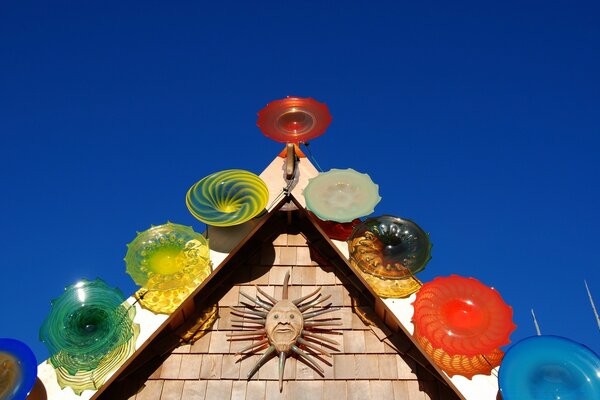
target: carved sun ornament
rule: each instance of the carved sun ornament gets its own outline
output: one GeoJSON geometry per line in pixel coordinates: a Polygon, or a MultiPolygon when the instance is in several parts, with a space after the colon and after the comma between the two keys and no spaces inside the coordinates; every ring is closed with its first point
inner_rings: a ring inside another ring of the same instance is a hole
{"type": "Polygon", "coordinates": [[[295,300],[288,300],[288,286],[290,275],[288,271],[284,278],[282,299],[278,300],[268,294],[257,286],[257,292],[264,297],[252,297],[242,292],[239,293],[254,304],[242,309],[231,307],[232,314],[244,319],[232,319],[232,323],[241,325],[249,330],[229,334],[231,340],[252,340],[256,342],[240,350],[236,355],[241,355],[243,359],[267,348],[247,376],[249,380],[264,363],[277,354],[279,361],[279,386],[281,392],[283,387],[283,378],[286,358],[295,355],[305,363],[324,374],[323,368],[317,363],[316,357],[322,360],[321,356],[331,357],[330,353],[322,348],[327,347],[339,351],[333,346],[340,344],[322,335],[332,329],[327,326],[340,325],[339,318],[314,318],[339,309],[339,307],[331,307],[332,303],[322,304],[332,296],[323,296],[319,293],[322,288],[318,288],[313,292],[295,300]]]}

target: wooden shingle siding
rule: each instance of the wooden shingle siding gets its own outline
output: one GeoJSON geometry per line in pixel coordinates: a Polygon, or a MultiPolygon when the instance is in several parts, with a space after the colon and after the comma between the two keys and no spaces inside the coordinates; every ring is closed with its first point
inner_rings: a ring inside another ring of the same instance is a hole
{"type": "Polygon", "coordinates": [[[219,317],[209,332],[192,345],[185,345],[175,349],[147,379],[144,388],[133,397],[137,400],[221,399],[266,400],[373,399],[381,400],[406,399],[410,400],[453,399],[457,396],[445,387],[430,369],[423,368],[411,357],[398,354],[411,348],[410,341],[400,336],[397,327],[380,300],[370,306],[368,293],[362,294],[358,291],[356,283],[352,283],[333,266],[325,263],[317,264],[313,258],[306,237],[297,233],[282,233],[272,238],[272,243],[262,242],[258,252],[237,267],[229,287],[221,288],[222,295],[218,301],[219,317]],[[241,360],[235,353],[252,342],[248,340],[230,340],[227,333],[241,330],[233,325],[230,307],[241,307],[249,302],[240,293],[256,296],[255,284],[275,298],[281,297],[284,276],[288,270],[291,274],[289,292],[292,299],[306,295],[321,286],[323,295],[331,295],[330,302],[341,309],[329,315],[340,319],[342,325],[326,336],[338,342],[337,351],[328,346],[324,348],[333,354],[333,358],[323,358],[319,363],[325,370],[323,375],[297,358],[288,358],[285,369],[283,391],[279,392],[277,358],[272,358],[248,381],[245,377],[260,355],[252,355],[241,360]],[[352,309],[353,302],[359,306],[362,313],[377,325],[366,325],[352,309]],[[384,325],[382,319],[386,320],[392,329],[384,325]]]}

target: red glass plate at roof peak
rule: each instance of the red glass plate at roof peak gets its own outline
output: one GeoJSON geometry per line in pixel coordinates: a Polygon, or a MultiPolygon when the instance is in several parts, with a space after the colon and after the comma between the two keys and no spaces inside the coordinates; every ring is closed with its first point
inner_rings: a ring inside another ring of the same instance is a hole
{"type": "Polygon", "coordinates": [[[304,98],[289,96],[288,97],[270,102],[267,106],[258,112],[258,116],[257,125],[266,136],[278,142],[291,143],[296,143],[305,142],[323,134],[329,125],[332,118],[326,105],[311,98],[304,98]]]}

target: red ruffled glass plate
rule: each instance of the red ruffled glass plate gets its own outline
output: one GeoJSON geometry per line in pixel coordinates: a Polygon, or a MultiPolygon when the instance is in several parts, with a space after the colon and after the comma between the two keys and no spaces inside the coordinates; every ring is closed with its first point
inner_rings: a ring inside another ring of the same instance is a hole
{"type": "Polygon", "coordinates": [[[258,116],[257,125],[266,136],[278,142],[291,143],[295,143],[306,142],[323,134],[329,125],[332,118],[326,105],[311,98],[288,97],[283,99],[273,101],[264,108],[258,112],[258,116]]]}
{"type": "Polygon", "coordinates": [[[473,278],[466,278],[453,275],[449,277],[439,277],[424,285],[418,292],[414,304],[414,312],[413,321],[417,332],[428,340],[434,348],[440,348],[450,355],[457,355],[472,356],[489,353],[502,346],[510,343],[509,335],[517,327],[512,321],[512,308],[505,303],[498,292],[473,278]]]}

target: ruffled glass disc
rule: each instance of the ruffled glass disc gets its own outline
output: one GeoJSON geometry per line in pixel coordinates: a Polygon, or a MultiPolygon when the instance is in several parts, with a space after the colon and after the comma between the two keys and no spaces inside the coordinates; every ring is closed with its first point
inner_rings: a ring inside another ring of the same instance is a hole
{"type": "Polygon", "coordinates": [[[555,336],[535,336],[520,341],[510,348],[506,353],[499,372],[499,384],[503,400],[518,400],[522,399],[541,400],[551,399],[572,400],[584,400],[600,399],[600,357],[590,349],[583,345],[566,338],[555,336]]]}
{"type": "Polygon", "coordinates": [[[199,278],[204,279],[211,271],[208,242],[203,235],[195,232],[191,227],[170,223],[153,227],[143,232],[139,233],[133,241],[127,245],[128,249],[125,259],[127,273],[131,276],[135,283],[149,290],[168,290],[193,286],[199,278]]]}
{"type": "Polygon", "coordinates": [[[332,118],[326,105],[310,98],[286,97],[288,98],[273,101],[260,111],[258,113],[257,125],[266,136],[276,141],[281,142],[294,143],[305,142],[321,135],[325,132],[330,123],[332,118]]]}
{"type": "Polygon", "coordinates": [[[350,264],[354,270],[364,278],[367,283],[375,292],[379,297],[388,298],[405,298],[418,291],[423,284],[420,280],[413,276],[410,276],[404,279],[383,279],[365,272],[357,265],[355,261],[351,257],[350,264]]]}
{"type": "Polygon", "coordinates": [[[502,361],[504,353],[501,349],[496,349],[484,355],[469,356],[459,355],[455,355],[451,356],[442,349],[435,349],[428,340],[415,331],[414,336],[427,354],[431,357],[436,364],[450,376],[460,375],[470,379],[475,375],[490,375],[493,368],[499,366],[502,361]]]}
{"type": "Polygon", "coordinates": [[[208,268],[205,273],[199,275],[188,285],[172,289],[162,290],[150,290],[143,288],[137,291],[134,295],[142,307],[158,314],[172,314],[182,303],[210,273],[210,268],[208,268]]]}
{"type": "Polygon", "coordinates": [[[319,219],[340,222],[350,222],[355,219],[372,213],[376,204],[381,200],[378,190],[378,186],[371,179],[369,175],[360,173],[352,169],[332,169],[311,179],[303,192],[306,202],[307,209],[314,213],[319,219]]]}
{"type": "Polygon", "coordinates": [[[67,287],[62,295],[51,302],[52,309],[40,328],[40,339],[46,346],[51,355],[50,360],[54,367],[64,367],[71,375],[80,371],[89,371],[97,367],[106,354],[129,340],[133,334],[132,322],[135,315],[135,308],[125,303],[125,298],[119,289],[109,287],[100,278],[93,281],[83,280],[74,285],[67,287]]]}
{"type": "MultiPolygon", "coordinates": [[[[97,390],[105,383],[109,376],[129,358],[135,351],[136,340],[139,335],[140,329],[139,324],[132,324],[132,330],[133,334],[129,340],[111,351],[99,361],[98,366],[92,370],[86,371],[79,371],[74,374],[70,374],[68,370],[62,366],[56,367],[57,381],[61,388],[71,387],[75,394],[80,395],[85,390],[97,390]]],[[[52,359],[47,362],[54,364],[62,365],[63,364],[52,359]]],[[[52,358],[61,358],[60,354],[52,358]]]]}
{"type": "Polygon", "coordinates": [[[269,194],[267,186],[260,177],[248,171],[234,169],[217,172],[202,179],[192,186],[186,194],[186,205],[193,216],[207,225],[227,227],[241,224],[253,218],[262,212],[267,204],[269,194]]]}
{"type": "Polygon", "coordinates": [[[348,241],[350,257],[361,270],[367,273],[383,279],[405,279],[423,270],[430,259],[431,244],[429,240],[429,235],[415,223],[409,220],[387,215],[379,217],[370,218],[355,227],[348,241]]]}
{"type": "Polygon", "coordinates": [[[512,321],[512,308],[505,303],[498,292],[473,278],[465,278],[455,275],[448,277],[439,277],[427,283],[418,291],[414,304],[414,311],[413,320],[416,330],[431,343],[434,348],[441,348],[450,355],[474,356],[488,353],[500,347],[510,343],[509,335],[517,327],[512,321]]]}
{"type": "Polygon", "coordinates": [[[37,375],[37,362],[35,356],[30,348],[24,343],[18,340],[9,338],[0,338],[0,399],[13,400],[25,399],[33,387],[35,383],[37,375]]]}

